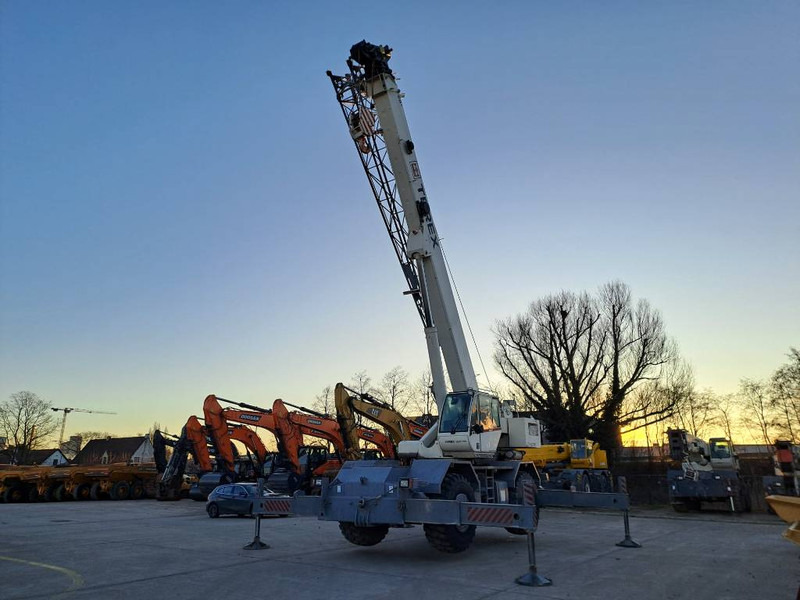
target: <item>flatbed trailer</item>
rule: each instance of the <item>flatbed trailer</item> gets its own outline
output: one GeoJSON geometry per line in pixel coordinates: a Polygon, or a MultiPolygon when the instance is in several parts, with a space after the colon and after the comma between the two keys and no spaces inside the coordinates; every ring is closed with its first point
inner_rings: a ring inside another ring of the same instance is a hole
{"type": "Polygon", "coordinates": [[[102,465],[32,466],[17,466],[0,470],[0,501],[10,502],[60,501],[69,499],[82,500],[95,500],[107,498],[115,500],[140,499],[149,496],[154,496],[157,473],[155,465],[150,463],[138,464],[119,463],[102,465]]]}

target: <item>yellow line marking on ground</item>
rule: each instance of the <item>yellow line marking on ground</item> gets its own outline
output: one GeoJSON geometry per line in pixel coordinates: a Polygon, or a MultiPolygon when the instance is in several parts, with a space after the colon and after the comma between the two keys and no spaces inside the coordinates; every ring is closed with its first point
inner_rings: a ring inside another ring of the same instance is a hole
{"type": "Polygon", "coordinates": [[[0,560],[8,561],[47,569],[55,571],[70,578],[72,583],[68,590],[71,591],[83,586],[84,581],[80,574],[76,572],[66,568],[39,562],[31,561],[10,557],[0,555],[0,560]]]}

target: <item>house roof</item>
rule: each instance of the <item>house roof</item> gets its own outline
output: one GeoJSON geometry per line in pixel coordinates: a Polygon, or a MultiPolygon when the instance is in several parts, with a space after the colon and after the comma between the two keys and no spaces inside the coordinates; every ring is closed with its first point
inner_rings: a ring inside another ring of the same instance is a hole
{"type": "Polygon", "coordinates": [[[147,438],[146,436],[136,436],[134,437],[95,439],[88,442],[80,452],[75,457],[72,462],[76,464],[95,464],[100,462],[99,458],[106,454],[108,462],[118,462],[127,461],[139,448],[144,443],[147,438]]]}
{"type": "MultiPolygon", "coordinates": [[[[53,449],[42,449],[32,450],[28,452],[26,460],[21,464],[28,465],[40,465],[53,454],[60,451],[54,447],[53,449]]],[[[14,447],[10,447],[0,452],[0,464],[11,464],[11,461],[14,456],[14,447]]],[[[66,457],[61,456],[66,460],[66,457]]]]}

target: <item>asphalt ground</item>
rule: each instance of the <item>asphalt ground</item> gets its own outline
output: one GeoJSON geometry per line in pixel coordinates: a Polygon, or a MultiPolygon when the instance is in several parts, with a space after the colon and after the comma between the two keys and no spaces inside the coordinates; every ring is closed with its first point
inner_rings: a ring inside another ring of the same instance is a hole
{"type": "Polygon", "coordinates": [[[23,504],[0,504],[0,599],[200,599],[397,599],[420,600],[519,598],[568,599],[795,599],[800,583],[800,548],[780,536],[785,526],[777,517],[764,514],[734,516],[726,513],[676,514],[667,509],[633,510],[630,520],[632,538],[643,545],[638,550],[615,546],[624,536],[622,514],[543,509],[536,539],[537,572],[552,579],[552,587],[533,588],[516,585],[515,578],[528,572],[527,539],[498,529],[479,528],[472,547],[460,555],[441,554],[427,544],[421,527],[393,529],[381,544],[368,548],[350,545],[339,533],[337,524],[304,517],[263,519],[261,537],[271,548],[255,551],[242,548],[253,540],[255,519],[234,517],[208,518],[201,503],[185,500],[171,503],[144,500],[23,504]]]}

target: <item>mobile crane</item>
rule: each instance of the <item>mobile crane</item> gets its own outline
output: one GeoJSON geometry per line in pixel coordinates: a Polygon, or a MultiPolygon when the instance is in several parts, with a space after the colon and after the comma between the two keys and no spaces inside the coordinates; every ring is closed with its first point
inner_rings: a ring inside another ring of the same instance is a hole
{"type": "MultiPolygon", "coordinates": [[[[463,333],[438,234],[433,219],[396,81],[388,64],[392,49],[362,41],[351,48],[347,75],[328,74],[396,254],[423,325],[439,417],[438,422],[419,439],[398,442],[398,461],[347,461],[331,484],[321,481],[323,504],[295,496],[293,510],[299,514],[317,514],[321,519],[338,521],[342,533],[349,542],[367,547],[381,542],[390,528],[422,523],[428,543],[440,551],[454,553],[468,549],[478,525],[504,527],[513,533],[530,533],[536,529],[537,504],[590,506],[626,509],[628,501],[625,494],[583,494],[583,500],[569,490],[535,490],[536,465],[523,459],[525,449],[541,446],[540,426],[535,419],[515,416],[507,403],[502,404],[497,396],[480,390],[463,333]],[[453,392],[447,392],[444,375],[445,364],[453,392]]],[[[270,502],[263,501],[264,514],[270,514],[270,502]]],[[[529,553],[532,553],[532,538],[529,534],[529,553]]]]}
{"type": "Polygon", "coordinates": [[[727,503],[733,513],[751,510],[751,503],[749,491],[740,476],[738,457],[733,451],[730,441],[724,438],[712,438],[707,442],[681,429],[670,429],[667,431],[671,464],[667,474],[670,501],[675,511],[685,512],[691,509],[700,510],[703,503],[720,502],[727,503]]]}
{"type": "Polygon", "coordinates": [[[573,439],[566,443],[554,444],[544,444],[538,448],[526,448],[523,460],[530,460],[536,465],[540,478],[536,483],[541,486],[556,489],[575,489],[586,492],[596,491],[609,492],[613,490],[613,479],[609,470],[606,451],[600,448],[598,443],[588,439],[573,439]]]}
{"type": "MultiPolygon", "coordinates": [[[[478,388],[442,252],[401,101],[401,95],[389,64],[391,48],[361,42],[352,46],[347,64],[350,72],[342,76],[327,72],[401,267],[424,329],[439,419],[420,439],[398,442],[398,460],[346,462],[332,481],[319,480],[320,497],[296,495],[288,501],[291,513],[339,522],[340,531],[350,543],[368,547],[380,543],[391,528],[422,524],[428,541],[437,550],[453,553],[466,550],[474,537],[476,526],[505,527],[509,532],[527,534],[529,571],[515,580],[521,585],[540,586],[552,583],[536,573],[534,539],[539,506],[581,506],[625,511],[625,538],[619,546],[640,547],[630,537],[628,519],[629,498],[626,493],[585,493],[568,490],[537,490],[534,482],[535,464],[522,460],[526,448],[541,446],[540,426],[537,420],[515,416],[509,404],[478,388]],[[454,392],[447,393],[442,357],[454,392]]],[[[287,510],[287,499],[263,498],[255,509],[256,515],[281,515],[287,510]]]]}

